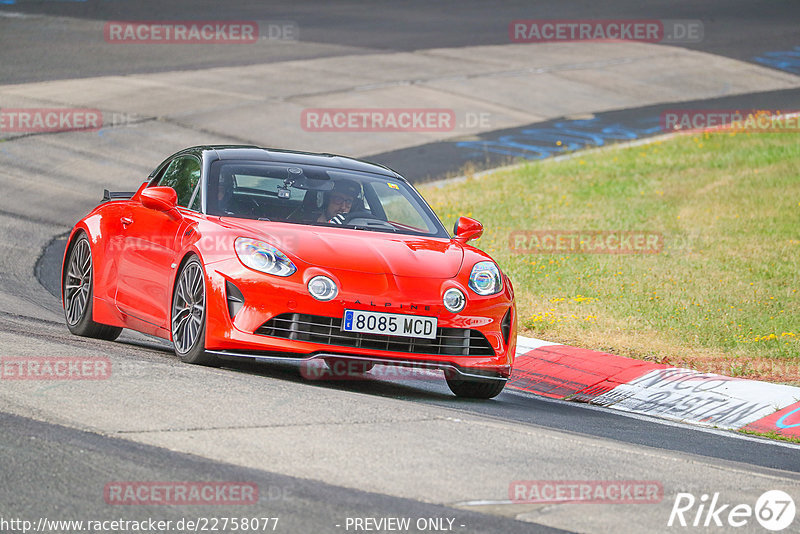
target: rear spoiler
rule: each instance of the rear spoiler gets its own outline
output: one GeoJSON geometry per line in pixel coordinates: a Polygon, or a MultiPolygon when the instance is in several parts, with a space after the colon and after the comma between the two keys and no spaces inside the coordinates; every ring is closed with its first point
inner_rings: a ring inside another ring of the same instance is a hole
{"type": "Polygon", "coordinates": [[[133,197],[137,192],[125,192],[109,191],[108,189],[104,189],[103,197],[101,202],[107,202],[111,200],[129,199],[133,197]]]}

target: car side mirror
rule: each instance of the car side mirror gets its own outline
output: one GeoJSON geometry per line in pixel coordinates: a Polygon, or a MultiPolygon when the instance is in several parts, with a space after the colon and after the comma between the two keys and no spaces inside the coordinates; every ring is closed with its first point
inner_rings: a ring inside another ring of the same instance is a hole
{"type": "Polygon", "coordinates": [[[144,207],[164,212],[168,212],[175,209],[177,205],[177,194],[173,188],[161,186],[155,186],[143,189],[140,194],[141,200],[144,207]]]}
{"type": "Polygon", "coordinates": [[[480,238],[484,229],[482,224],[477,220],[467,217],[460,217],[454,225],[454,239],[462,243],[466,243],[471,240],[480,238]]]}

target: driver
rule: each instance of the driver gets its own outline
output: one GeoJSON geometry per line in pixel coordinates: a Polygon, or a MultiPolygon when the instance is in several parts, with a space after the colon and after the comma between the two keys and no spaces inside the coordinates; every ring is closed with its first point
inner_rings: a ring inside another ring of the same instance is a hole
{"type": "Polygon", "coordinates": [[[347,179],[341,179],[336,181],[333,189],[325,194],[323,206],[323,211],[316,222],[328,222],[342,225],[347,215],[351,210],[354,202],[359,196],[361,188],[359,184],[355,181],[347,179]]]}

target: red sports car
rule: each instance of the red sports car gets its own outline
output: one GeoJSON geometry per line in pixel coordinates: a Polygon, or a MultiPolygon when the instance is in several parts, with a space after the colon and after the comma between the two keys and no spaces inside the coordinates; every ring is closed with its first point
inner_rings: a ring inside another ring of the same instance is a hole
{"type": "Polygon", "coordinates": [[[62,271],[62,295],[67,325],[73,334],[112,340],[126,327],[173,341],[176,354],[185,362],[212,365],[229,358],[290,361],[356,362],[367,373],[375,363],[443,369],[450,389],[460,397],[490,398],[499,394],[511,372],[516,345],[516,310],[511,282],[488,255],[466,243],[482,235],[483,225],[469,218],[459,218],[452,238],[424,199],[404,178],[386,167],[340,156],[277,150],[248,146],[201,146],[182,150],[161,163],[135,193],[106,192],[103,202],[75,225],[66,248],[62,271]]]}

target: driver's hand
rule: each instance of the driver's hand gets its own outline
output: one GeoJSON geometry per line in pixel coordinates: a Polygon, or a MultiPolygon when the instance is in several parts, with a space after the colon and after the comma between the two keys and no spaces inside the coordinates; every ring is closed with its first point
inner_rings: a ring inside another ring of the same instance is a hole
{"type": "Polygon", "coordinates": [[[333,224],[342,225],[344,222],[346,218],[346,214],[342,213],[339,213],[329,220],[328,222],[333,224]]]}

